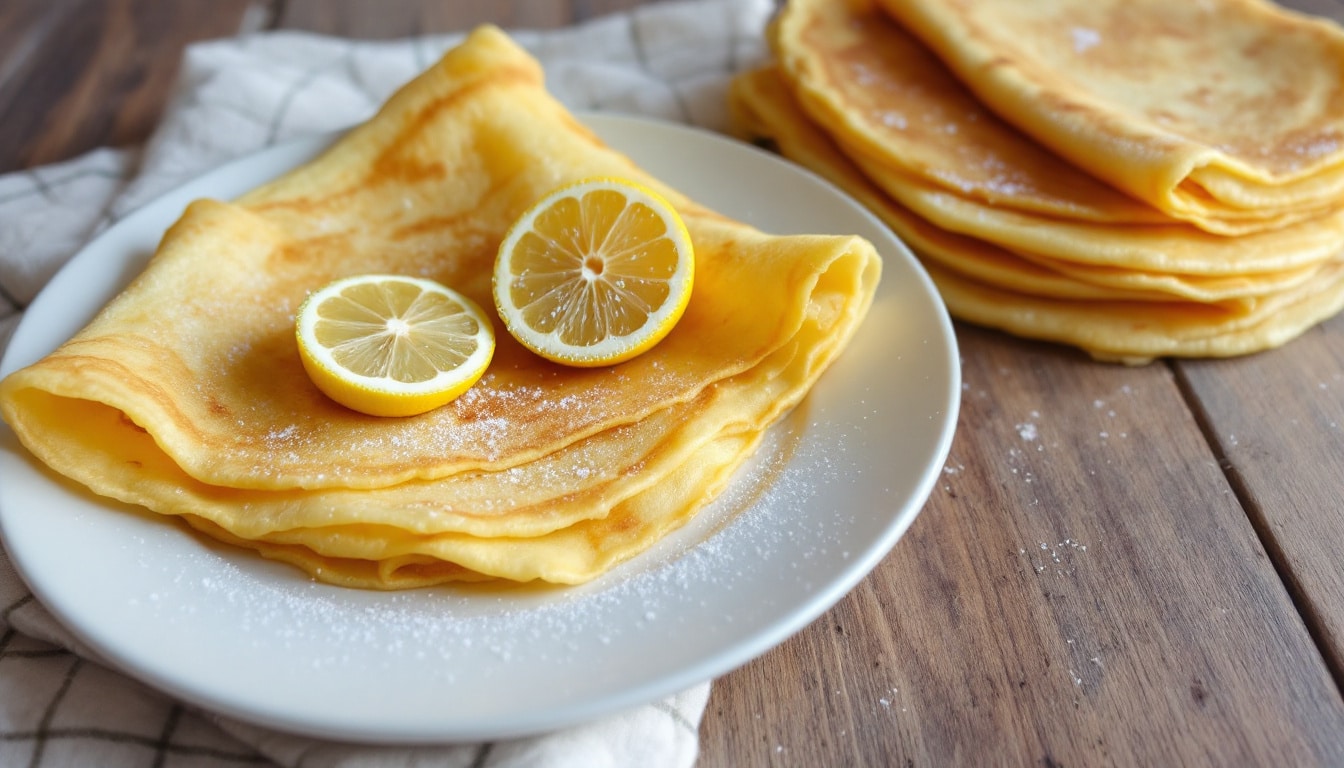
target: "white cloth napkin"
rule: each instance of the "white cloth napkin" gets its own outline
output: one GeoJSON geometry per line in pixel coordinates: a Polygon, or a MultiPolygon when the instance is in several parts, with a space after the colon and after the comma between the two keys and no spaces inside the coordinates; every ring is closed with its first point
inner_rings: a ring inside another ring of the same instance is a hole
{"type": "MultiPolygon", "coordinates": [[[[210,168],[289,138],[348,126],[370,116],[393,90],[429,65],[462,35],[432,36],[392,42],[354,41],[278,31],[203,43],[188,48],[177,86],[158,129],[143,148],[94,151],[66,163],[0,176],[0,351],[8,342],[25,309],[50,278],[88,240],[116,219],[210,168]]],[[[4,556],[0,554],[0,766],[212,766],[279,764],[287,766],[690,766],[698,756],[698,727],[709,695],[709,683],[616,716],[552,734],[500,742],[416,747],[366,746],[326,742],[276,732],[195,709],[99,665],[34,598],[4,556]]],[[[773,8],[773,0],[697,0],[656,4],[557,31],[510,31],[546,68],[548,89],[572,109],[634,113],[716,129],[726,128],[725,92],[731,74],[764,59],[763,29],[773,8]]]]}

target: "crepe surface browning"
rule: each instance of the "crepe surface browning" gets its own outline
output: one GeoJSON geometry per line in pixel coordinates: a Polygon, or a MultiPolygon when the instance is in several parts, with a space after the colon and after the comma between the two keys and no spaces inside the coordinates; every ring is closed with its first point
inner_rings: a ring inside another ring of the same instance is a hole
{"type": "Polygon", "coordinates": [[[788,0],[768,31],[776,60],[769,67],[738,76],[729,98],[743,137],[770,140],[784,154],[840,185],[880,217],[920,255],[954,317],[1022,336],[1070,344],[1101,360],[1141,364],[1162,356],[1239,356],[1281,345],[1344,307],[1344,206],[1330,188],[1334,164],[1338,69],[1325,53],[1344,35],[1336,28],[1242,0],[1226,0],[1228,18],[1207,18],[1219,2],[1197,4],[1044,2],[1027,9],[997,0],[788,0]],[[1229,138],[1246,126],[1204,131],[1194,116],[1179,125],[1162,111],[1183,112],[1195,94],[1210,101],[1209,114],[1227,122],[1244,109],[1266,146],[1229,138]],[[1053,79],[1009,103],[988,93],[1037,65],[1048,58],[1053,79]],[[1214,38],[1240,40],[1250,47],[1206,60],[1199,20],[1208,21],[1214,38]],[[1292,69],[1307,70],[1289,92],[1307,101],[1281,114],[1255,98],[1277,99],[1292,69]],[[1088,146],[1086,163],[1035,123],[1074,120],[1063,132],[1088,146]],[[1139,141],[1146,117],[1165,124],[1163,141],[1139,141]],[[1156,34],[1160,50],[1148,60],[1135,31],[1156,34]],[[1298,52],[1264,37],[1280,32],[1303,44],[1298,52]],[[1222,81],[1209,73],[1230,58],[1242,58],[1222,81]],[[1239,192],[1210,180],[1241,172],[1239,192]]]}
{"type": "Polygon", "coordinates": [[[918,252],[952,313],[962,319],[1020,335],[1076,345],[1100,359],[1140,364],[1161,356],[1231,356],[1281,344],[1344,307],[1344,255],[1337,254],[1301,274],[1254,280],[1246,276],[1215,282],[1192,275],[1053,269],[982,241],[938,228],[884,194],[800,108],[777,69],[769,67],[741,75],[733,84],[731,99],[739,129],[746,135],[771,140],[782,154],[812,169],[845,190],[880,217],[918,252]],[[1211,300],[1230,292],[1243,300],[1211,300]]]}
{"type": "Polygon", "coordinates": [[[147,268],[78,335],[39,362],[0,382],[0,411],[35,457],[101,495],[182,517],[200,530],[297,565],[334,584],[387,588],[486,578],[580,583],[647,547],[710,500],[778,416],[800,401],[861,323],[880,276],[880,259],[864,239],[839,236],[773,237],[704,209],[608,148],[546,93],[539,65],[497,29],[484,27],[392,97],[373,119],[347,133],[319,158],[232,202],[194,202],[166,235],[147,268]],[[364,416],[327,401],[306,379],[294,345],[293,314],[309,290],[350,274],[393,273],[434,278],[488,307],[494,254],[509,225],[534,201],[557,186],[595,176],[629,177],[664,194],[686,221],[696,250],[697,279],[689,307],[675,329],[653,351],[615,367],[577,370],[546,362],[501,333],[494,360],[483,378],[456,402],[421,416],[393,420],[364,416]]]}
{"type": "Polygon", "coordinates": [[[791,0],[772,31],[780,69],[801,107],[884,192],[939,226],[1033,256],[1195,274],[1229,274],[1289,269],[1319,262],[1333,254],[1344,235],[1344,210],[1267,228],[1260,222],[1237,227],[1237,239],[1213,234],[1121,192],[1032,139],[989,109],[918,39],[893,20],[872,0],[791,0]]]}
{"type": "Polygon", "coordinates": [[[884,9],[932,48],[985,105],[1075,165],[1171,215],[1220,233],[1334,208],[1344,188],[1344,34],[1333,24],[1299,15],[1264,0],[1222,0],[1196,3],[1161,0],[1050,0],[1025,4],[1009,0],[878,0],[884,9]]]}
{"type": "Polygon", "coordinates": [[[780,68],[804,111],[838,142],[863,153],[887,173],[905,178],[909,185],[953,193],[993,205],[1065,219],[1133,224],[1161,222],[1161,214],[1069,165],[984,107],[944,64],[914,36],[888,19],[872,0],[790,0],[770,29],[770,40],[780,68]]]}

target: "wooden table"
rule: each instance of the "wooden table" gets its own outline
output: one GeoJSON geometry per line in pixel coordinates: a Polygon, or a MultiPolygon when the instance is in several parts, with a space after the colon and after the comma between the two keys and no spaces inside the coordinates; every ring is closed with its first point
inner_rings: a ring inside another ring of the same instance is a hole
{"type": "MultiPolygon", "coordinates": [[[[958,324],[965,380],[958,433],[944,475],[915,525],[887,559],[842,602],[792,640],[716,682],[702,726],[703,766],[780,765],[1344,765],[1344,321],[1341,315],[1277,351],[1235,360],[1173,361],[1133,369],[1095,363],[1070,350],[958,324]]],[[[297,28],[358,37],[389,37],[466,28],[486,20],[508,27],[556,26],[632,5],[639,0],[472,2],[321,0],[5,0],[0,12],[0,173],[60,160],[97,146],[136,143],[153,129],[185,43],[267,28],[297,28]]],[[[1344,20],[1344,0],[1292,0],[1296,7],[1344,20]]]]}

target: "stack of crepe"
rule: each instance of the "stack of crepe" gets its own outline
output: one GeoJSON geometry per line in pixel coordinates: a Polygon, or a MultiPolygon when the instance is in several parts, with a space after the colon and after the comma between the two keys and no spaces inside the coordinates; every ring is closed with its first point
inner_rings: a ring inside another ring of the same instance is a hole
{"type": "Polygon", "coordinates": [[[299,566],[324,582],[396,589],[459,580],[583,582],[646,548],[708,504],[757,445],[766,429],[801,398],[846,345],[871,303],[882,266],[870,242],[851,236],[772,236],[704,209],[606,146],[545,92],[540,66],[498,29],[481,28],[316,160],[233,202],[198,200],[167,233],[147,268],[84,329],[52,354],[0,382],[0,412],[35,458],[94,493],[184,520],[201,532],[299,566]],[[361,415],[328,401],[304,375],[294,338],[294,313],[307,293],[338,277],[368,272],[429,276],[490,307],[491,264],[508,226],[535,200],[560,185],[591,176],[623,176],[656,188],[676,206],[691,232],[697,259],[695,292],[679,325],[657,348],[620,366],[596,369],[567,368],[543,361],[501,332],[493,364],[477,385],[451,404],[421,416],[392,420],[361,415]]]}
{"type": "Polygon", "coordinates": [[[919,253],[954,316],[1019,335],[1075,345],[1099,359],[1139,364],[1161,356],[1230,356],[1279,346],[1344,307],[1344,33],[1330,24],[1297,16],[1260,0],[1187,3],[1168,0],[962,0],[789,0],[770,30],[776,62],[737,78],[730,98],[742,135],[773,143],[783,154],[821,173],[871,208],[919,253]]]}

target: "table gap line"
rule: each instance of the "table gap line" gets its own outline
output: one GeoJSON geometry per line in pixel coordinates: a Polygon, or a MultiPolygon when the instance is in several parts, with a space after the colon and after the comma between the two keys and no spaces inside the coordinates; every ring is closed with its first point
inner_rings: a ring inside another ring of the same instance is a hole
{"type": "Polygon", "coordinates": [[[1295,610],[1301,619],[1313,644],[1322,658],[1335,686],[1337,695],[1344,697],[1344,658],[1335,653],[1325,622],[1291,565],[1260,505],[1256,503],[1244,479],[1223,449],[1211,417],[1180,362],[1168,360],[1166,364],[1171,371],[1182,399],[1193,416],[1210,452],[1215,459],[1234,496],[1244,512],[1295,610]]]}

